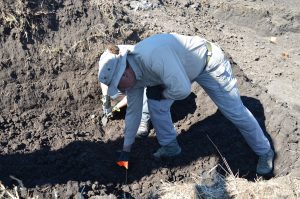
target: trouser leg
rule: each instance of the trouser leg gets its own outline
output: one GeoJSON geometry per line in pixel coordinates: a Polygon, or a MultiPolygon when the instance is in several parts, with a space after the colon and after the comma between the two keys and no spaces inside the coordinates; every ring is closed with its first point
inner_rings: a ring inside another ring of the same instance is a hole
{"type": "Polygon", "coordinates": [[[150,116],[148,106],[148,102],[146,94],[146,89],[144,89],[143,104],[142,115],[141,122],[143,122],[148,123],[150,118],[150,116]]]}
{"type": "Polygon", "coordinates": [[[174,100],[169,99],[159,100],[154,100],[148,99],[148,106],[152,124],[156,132],[156,134],[158,141],[161,146],[164,146],[168,144],[175,139],[176,139],[176,131],[173,125],[172,119],[171,117],[170,108],[174,101],[174,100]]]}
{"type": "MultiPolygon", "coordinates": [[[[231,121],[239,130],[245,139],[248,144],[257,155],[261,155],[267,153],[270,148],[270,144],[268,140],[265,136],[262,130],[257,121],[252,114],[243,104],[240,97],[239,91],[236,85],[236,80],[233,75],[231,70],[231,66],[228,60],[227,61],[224,57],[223,60],[221,58],[220,63],[214,62],[213,61],[214,65],[210,67],[209,66],[200,74],[196,80],[204,89],[210,97],[218,107],[225,117],[231,121]]],[[[217,53],[223,53],[219,49],[217,52],[213,53],[213,57],[217,53]]],[[[216,55],[219,59],[220,56],[216,55]]]]}

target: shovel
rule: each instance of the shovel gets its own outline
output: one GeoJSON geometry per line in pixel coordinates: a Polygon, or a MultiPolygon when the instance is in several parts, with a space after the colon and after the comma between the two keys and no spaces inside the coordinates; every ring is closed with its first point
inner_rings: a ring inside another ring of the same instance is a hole
{"type": "Polygon", "coordinates": [[[108,118],[105,114],[101,119],[102,126],[105,127],[106,127],[108,120],[108,118]]]}

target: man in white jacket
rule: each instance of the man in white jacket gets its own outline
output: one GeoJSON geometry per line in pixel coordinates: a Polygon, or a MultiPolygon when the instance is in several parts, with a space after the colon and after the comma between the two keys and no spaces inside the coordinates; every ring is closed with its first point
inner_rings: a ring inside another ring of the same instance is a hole
{"type": "Polygon", "coordinates": [[[187,36],[175,34],[156,34],[140,42],[131,49],[122,48],[118,54],[114,54],[108,50],[104,52],[100,59],[99,65],[102,66],[98,76],[99,81],[108,86],[108,94],[112,96],[120,90],[126,92],[128,99],[128,105],[125,120],[125,132],[123,150],[120,156],[120,161],[124,160],[128,160],[131,147],[134,142],[141,118],[143,103],[143,96],[144,88],[147,87],[148,106],[152,123],[155,130],[158,141],[161,146],[154,155],[155,158],[168,157],[176,156],[181,153],[181,149],[177,142],[177,135],[171,119],[170,108],[174,100],[180,100],[185,98],[191,93],[191,83],[196,82],[203,87],[206,92],[218,107],[221,112],[237,127],[251,148],[259,157],[257,168],[257,173],[262,174],[266,174],[272,172],[274,154],[269,142],[255,118],[243,104],[236,84],[236,80],[232,72],[230,63],[220,48],[216,45],[205,40],[197,36],[187,36]]]}

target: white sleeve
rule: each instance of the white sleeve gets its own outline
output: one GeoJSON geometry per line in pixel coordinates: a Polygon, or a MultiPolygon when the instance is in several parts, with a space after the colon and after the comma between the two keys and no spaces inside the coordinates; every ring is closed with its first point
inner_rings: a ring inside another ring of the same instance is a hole
{"type": "Polygon", "coordinates": [[[124,146],[126,146],[130,145],[134,143],[136,134],[141,120],[143,103],[143,97],[144,89],[143,87],[141,88],[127,90],[127,97],[128,103],[126,111],[125,122],[125,131],[124,142],[124,146]]]}

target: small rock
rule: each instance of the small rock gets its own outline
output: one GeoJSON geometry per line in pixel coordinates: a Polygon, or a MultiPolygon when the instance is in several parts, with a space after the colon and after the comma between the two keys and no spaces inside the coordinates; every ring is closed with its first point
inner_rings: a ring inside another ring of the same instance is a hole
{"type": "Polygon", "coordinates": [[[35,72],[31,70],[29,71],[27,71],[26,74],[29,79],[34,79],[35,75],[35,72]]]}
{"type": "Polygon", "coordinates": [[[280,55],[282,55],[282,59],[286,60],[290,57],[289,56],[288,52],[284,52],[280,55]]]}
{"type": "Polygon", "coordinates": [[[90,187],[92,184],[90,180],[89,179],[86,183],[86,185],[90,187]]]}
{"type": "Polygon", "coordinates": [[[130,18],[128,16],[124,16],[123,18],[124,22],[129,23],[130,22],[130,18]]]}
{"type": "Polygon", "coordinates": [[[122,5],[124,6],[128,6],[130,4],[129,1],[122,1],[122,5]]]}
{"type": "Polygon", "coordinates": [[[84,199],[84,198],[80,192],[76,193],[76,194],[74,198],[77,199],[84,199]]]}
{"type": "Polygon", "coordinates": [[[140,188],[139,184],[135,183],[137,184],[133,184],[131,187],[132,190],[136,190],[140,189],[140,188]]]}
{"type": "Polygon", "coordinates": [[[88,191],[87,196],[88,194],[88,197],[94,196],[96,194],[92,191],[88,191]]]}
{"type": "Polygon", "coordinates": [[[128,185],[124,185],[122,188],[123,191],[126,192],[130,192],[129,186],[128,185]]]}
{"type": "Polygon", "coordinates": [[[148,190],[151,184],[149,183],[151,182],[144,182],[142,186],[143,191],[144,190],[148,190]]]}
{"type": "Polygon", "coordinates": [[[18,146],[16,143],[13,143],[11,146],[12,151],[13,150],[16,150],[18,146]]]}
{"type": "Polygon", "coordinates": [[[144,0],[140,2],[138,1],[131,1],[130,4],[131,9],[134,9],[135,11],[140,10],[147,10],[151,8],[152,8],[152,3],[148,3],[148,2],[144,0]]]}
{"type": "Polygon", "coordinates": [[[66,196],[69,197],[73,195],[74,193],[74,195],[78,193],[79,189],[78,182],[72,181],[68,181],[67,186],[66,196]]]}
{"type": "Polygon", "coordinates": [[[12,144],[11,148],[14,150],[21,150],[25,148],[27,146],[23,143],[19,144],[13,143],[15,144],[12,144]]]}
{"type": "Polygon", "coordinates": [[[3,117],[1,115],[0,117],[0,123],[4,123],[5,121],[3,117]]]}
{"type": "Polygon", "coordinates": [[[56,189],[55,188],[52,192],[52,198],[58,198],[58,193],[56,189]]]}
{"type": "Polygon", "coordinates": [[[115,195],[111,194],[109,195],[97,196],[93,196],[89,198],[91,199],[117,199],[117,197],[115,195]]]}
{"type": "Polygon", "coordinates": [[[19,118],[17,116],[13,116],[12,121],[14,122],[18,122],[19,118]]]}
{"type": "Polygon", "coordinates": [[[275,37],[270,37],[270,42],[275,44],[276,42],[277,44],[277,38],[275,37]]]}

